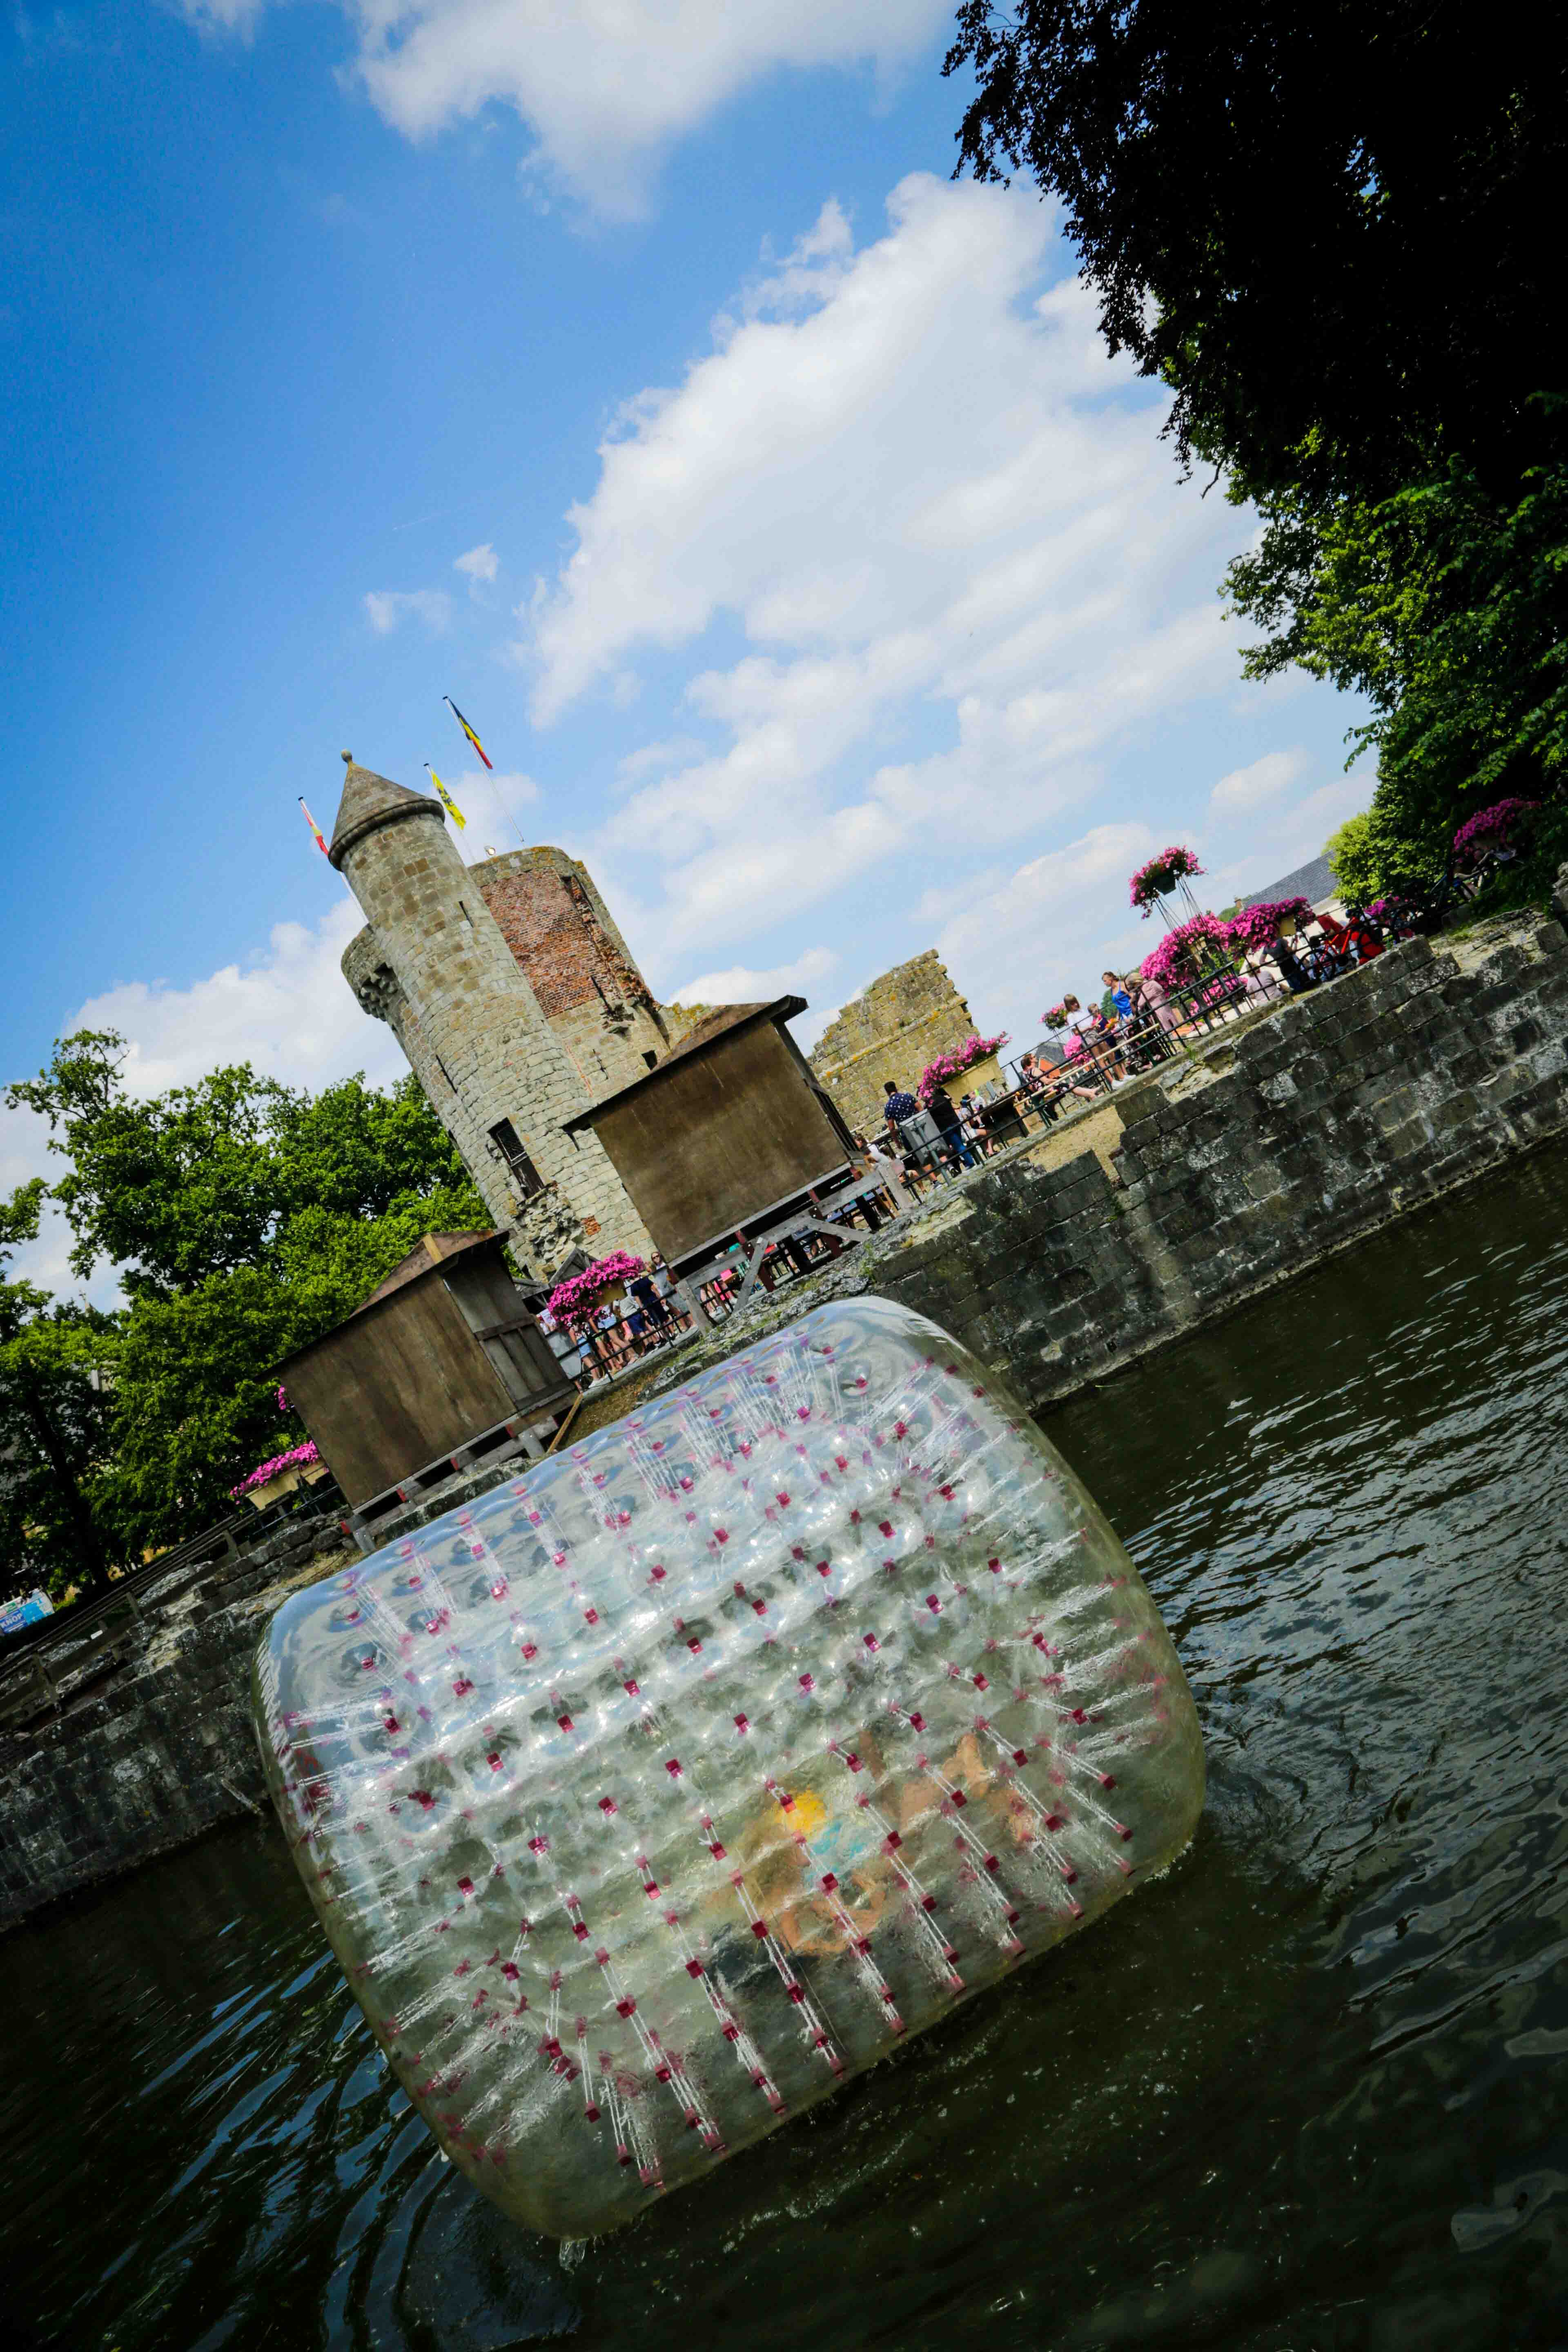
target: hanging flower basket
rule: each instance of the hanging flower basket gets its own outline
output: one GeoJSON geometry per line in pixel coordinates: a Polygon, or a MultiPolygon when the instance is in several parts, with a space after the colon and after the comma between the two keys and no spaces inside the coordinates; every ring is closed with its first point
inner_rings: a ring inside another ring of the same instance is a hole
{"type": "Polygon", "coordinates": [[[1183,845],[1173,845],[1150,860],[1130,878],[1130,904],[1147,919],[1160,900],[1185,881],[1205,872],[1195,855],[1183,845]]]}
{"type": "Polygon", "coordinates": [[[916,1088],[918,1101],[927,1105],[937,1087],[943,1086],[994,1056],[1009,1040],[1009,1033],[1001,1033],[987,1040],[973,1034],[952,1052],[938,1055],[922,1071],[916,1088]]]}
{"type": "Polygon", "coordinates": [[[1229,927],[1211,913],[1200,913],[1170,931],[1141,966],[1142,974],[1170,992],[1184,989],[1227,967],[1230,958],[1229,927]]]}
{"type": "Polygon", "coordinates": [[[562,1323],[581,1321],[606,1292],[619,1287],[641,1275],[645,1269],[645,1261],[622,1250],[593,1263],[580,1274],[557,1286],[546,1301],[548,1311],[562,1323]]]}
{"type": "Polygon", "coordinates": [[[1298,924],[1310,919],[1313,912],[1310,902],[1300,897],[1279,902],[1261,902],[1245,909],[1232,919],[1227,927],[1230,942],[1238,950],[1268,947],[1280,931],[1292,932],[1298,924]]]}
{"type": "Polygon", "coordinates": [[[1456,832],[1453,844],[1456,864],[1467,871],[1479,865],[1486,856],[1519,847],[1540,804],[1532,800],[1510,796],[1479,812],[1456,832]]]}
{"type": "Polygon", "coordinates": [[[1058,1003],[1047,1010],[1041,1017],[1046,1026],[1054,1031],[1058,1031],[1066,1027],[1068,1016],[1065,1006],[1058,1003]]]}

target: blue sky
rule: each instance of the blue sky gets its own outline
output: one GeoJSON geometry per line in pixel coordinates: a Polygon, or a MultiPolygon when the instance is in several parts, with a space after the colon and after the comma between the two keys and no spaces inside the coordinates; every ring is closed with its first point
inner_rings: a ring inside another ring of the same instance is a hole
{"type": "MultiPolygon", "coordinates": [[[[300,792],[330,831],[341,748],[414,785],[430,760],[468,808],[465,854],[537,838],[588,856],[658,989],[731,995],[799,983],[819,1021],[880,969],[937,944],[982,1023],[1028,1037],[1051,995],[1142,950],[1124,877],[1169,837],[1198,844],[1220,901],[1308,856],[1370,786],[1341,773],[1348,707],[1311,685],[1247,687],[1214,589],[1251,520],[1177,478],[1155,394],[1106,360],[1049,206],[948,182],[961,91],[939,78],[948,9],[858,0],[468,0],[164,7],[17,12],[0,33],[4,533],[0,650],[12,735],[3,1072],[29,1071],[83,1010],[132,1038],[135,1083],[160,1085],[243,1055],[299,1082],[397,1064],[334,970],[356,919],[299,818],[300,792]],[[507,786],[489,796],[440,703],[448,691],[478,724],[507,786]]],[[[0,1183],[46,1165],[30,1121],[0,1123],[0,1183]]]]}

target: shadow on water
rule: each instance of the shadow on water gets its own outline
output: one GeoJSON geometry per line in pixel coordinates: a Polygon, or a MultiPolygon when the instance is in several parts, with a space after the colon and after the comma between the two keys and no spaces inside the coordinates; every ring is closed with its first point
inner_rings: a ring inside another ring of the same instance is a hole
{"type": "Polygon", "coordinates": [[[1279,2352],[1568,2346],[1568,1729],[1563,1638],[1568,1444],[1568,1160],[1557,1155],[1393,1234],[1054,1416],[1049,1425],[1121,1529],[1178,1638],[1209,1746],[1209,1810],[1191,1855],[1094,1930],[616,2238],[559,2252],[501,2223],[444,2164],[379,2062],[276,1836],[249,1829],[214,1839],[5,1940],[0,2149],[13,2305],[42,2343],[138,2352],[327,2347],[333,2352],[488,2352],[571,2333],[581,2346],[883,2346],[1205,2344],[1279,2352]]]}

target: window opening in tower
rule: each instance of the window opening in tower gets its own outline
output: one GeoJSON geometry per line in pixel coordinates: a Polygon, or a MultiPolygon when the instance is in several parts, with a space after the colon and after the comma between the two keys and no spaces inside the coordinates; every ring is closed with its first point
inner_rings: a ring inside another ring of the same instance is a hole
{"type": "Polygon", "coordinates": [[[504,1160],[521,1197],[525,1199],[543,1190],[542,1180],[510,1120],[503,1118],[489,1129],[491,1141],[504,1160]]]}

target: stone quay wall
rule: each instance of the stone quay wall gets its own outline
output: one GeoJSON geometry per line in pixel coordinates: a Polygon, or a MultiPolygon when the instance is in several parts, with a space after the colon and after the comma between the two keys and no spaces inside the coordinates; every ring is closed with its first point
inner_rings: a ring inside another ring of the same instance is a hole
{"type": "Polygon", "coordinates": [[[851,1129],[868,1134],[882,1124],[885,1081],[890,1079],[912,1092],[923,1068],[939,1054],[959,1048],[976,1029],[966,1001],[959,994],[935,950],[929,950],[881,976],[843,1008],[818,1042],[810,1057],[811,1067],[851,1129]]]}
{"type": "Polygon", "coordinates": [[[288,1591],[358,1556],[334,1520],[289,1524],[214,1575],[183,1587],[161,1605],[155,1591],[142,1602],[142,1624],[132,1641],[104,1639],[115,1661],[70,1675],[62,1685],[60,1711],[0,1738],[0,1929],[46,1906],[194,1840],[216,1824],[253,1811],[270,1814],[249,1707],[249,1662],[267,1620],[288,1591]]]}
{"type": "Polygon", "coordinates": [[[1215,1034],[1198,1050],[963,1178],[818,1276],[701,1340],[658,1384],[685,1378],[826,1297],[870,1288],[926,1314],[1006,1376],[1035,1410],[1079,1391],[1550,1137],[1568,1133],[1568,934],[1558,920],[1500,921],[1449,944],[1414,940],[1329,985],[1215,1034]]]}

